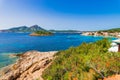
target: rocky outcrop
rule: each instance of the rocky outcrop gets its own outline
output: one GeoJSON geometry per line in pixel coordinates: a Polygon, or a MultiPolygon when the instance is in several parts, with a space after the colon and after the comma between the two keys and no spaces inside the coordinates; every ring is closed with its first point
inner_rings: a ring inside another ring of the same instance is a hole
{"type": "Polygon", "coordinates": [[[120,75],[112,75],[114,76],[110,76],[104,79],[105,80],[120,80],[120,75]]]}
{"type": "Polygon", "coordinates": [[[41,35],[34,32],[29,35],[31,36],[44,36],[46,35],[41,35]]]}
{"type": "Polygon", "coordinates": [[[50,62],[54,59],[53,55],[57,52],[56,51],[50,52],[43,52],[33,51],[29,51],[21,55],[19,55],[19,59],[16,63],[11,65],[4,68],[0,71],[0,80],[38,80],[36,79],[40,80],[43,80],[41,76],[43,71],[52,63],[50,62]]]}

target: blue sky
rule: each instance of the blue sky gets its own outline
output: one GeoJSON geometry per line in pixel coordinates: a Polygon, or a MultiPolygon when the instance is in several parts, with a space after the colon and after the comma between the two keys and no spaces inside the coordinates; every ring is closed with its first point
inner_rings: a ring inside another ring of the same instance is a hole
{"type": "Polygon", "coordinates": [[[15,27],[24,25],[29,26],[36,24],[37,24],[46,29],[65,29],[84,30],[96,30],[113,28],[120,27],[120,0],[0,0],[0,29],[6,29],[11,27],[15,27]]]}

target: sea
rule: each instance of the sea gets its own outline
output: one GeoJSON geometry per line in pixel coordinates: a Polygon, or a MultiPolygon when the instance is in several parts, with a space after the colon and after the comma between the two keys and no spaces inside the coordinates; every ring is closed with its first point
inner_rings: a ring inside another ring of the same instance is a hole
{"type": "MultiPolygon", "coordinates": [[[[103,39],[105,37],[99,36],[100,37],[96,36],[84,36],[79,33],[55,33],[54,35],[50,36],[29,36],[30,33],[0,33],[0,68],[1,68],[5,66],[7,66],[13,63],[17,60],[17,58],[13,58],[8,55],[13,54],[23,53],[27,51],[34,50],[45,52],[46,51],[57,51],[64,50],[68,49],[68,48],[73,46],[74,47],[79,46],[81,43],[86,42],[86,43],[95,42],[95,41],[103,39]]],[[[110,38],[111,40],[115,40],[117,38],[110,38]]]]}

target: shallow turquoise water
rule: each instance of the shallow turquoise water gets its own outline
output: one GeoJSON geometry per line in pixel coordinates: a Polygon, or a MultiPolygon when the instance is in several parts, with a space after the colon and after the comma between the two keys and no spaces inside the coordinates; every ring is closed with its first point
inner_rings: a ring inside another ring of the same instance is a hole
{"type": "MultiPolygon", "coordinates": [[[[43,36],[39,37],[33,36],[29,36],[29,33],[0,33],[0,67],[3,66],[9,65],[10,63],[14,62],[14,59],[9,58],[8,54],[15,53],[19,53],[31,50],[46,51],[55,51],[68,49],[71,46],[77,46],[81,44],[83,42],[87,42],[87,43],[91,42],[95,42],[95,41],[103,39],[103,37],[99,37],[87,36],[83,36],[77,33],[71,34],[61,33],[57,33],[52,36],[43,36]]],[[[110,39],[114,39],[116,38],[112,38],[110,39]]]]}
{"type": "Polygon", "coordinates": [[[15,57],[13,58],[8,55],[12,53],[2,53],[4,54],[0,54],[0,69],[5,66],[9,66],[8,65],[13,63],[19,58],[15,57]]]}

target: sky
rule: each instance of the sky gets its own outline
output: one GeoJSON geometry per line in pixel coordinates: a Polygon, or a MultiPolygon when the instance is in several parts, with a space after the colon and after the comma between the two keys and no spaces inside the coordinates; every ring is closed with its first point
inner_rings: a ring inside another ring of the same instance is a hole
{"type": "Polygon", "coordinates": [[[74,30],[82,30],[80,31],[89,30],[101,30],[105,29],[116,28],[120,27],[120,0],[0,0],[0,29],[7,29],[12,27],[25,26],[23,25],[30,26],[34,25],[36,24],[44,28],[50,30],[48,29],[67,30],[69,29],[74,30]]]}

